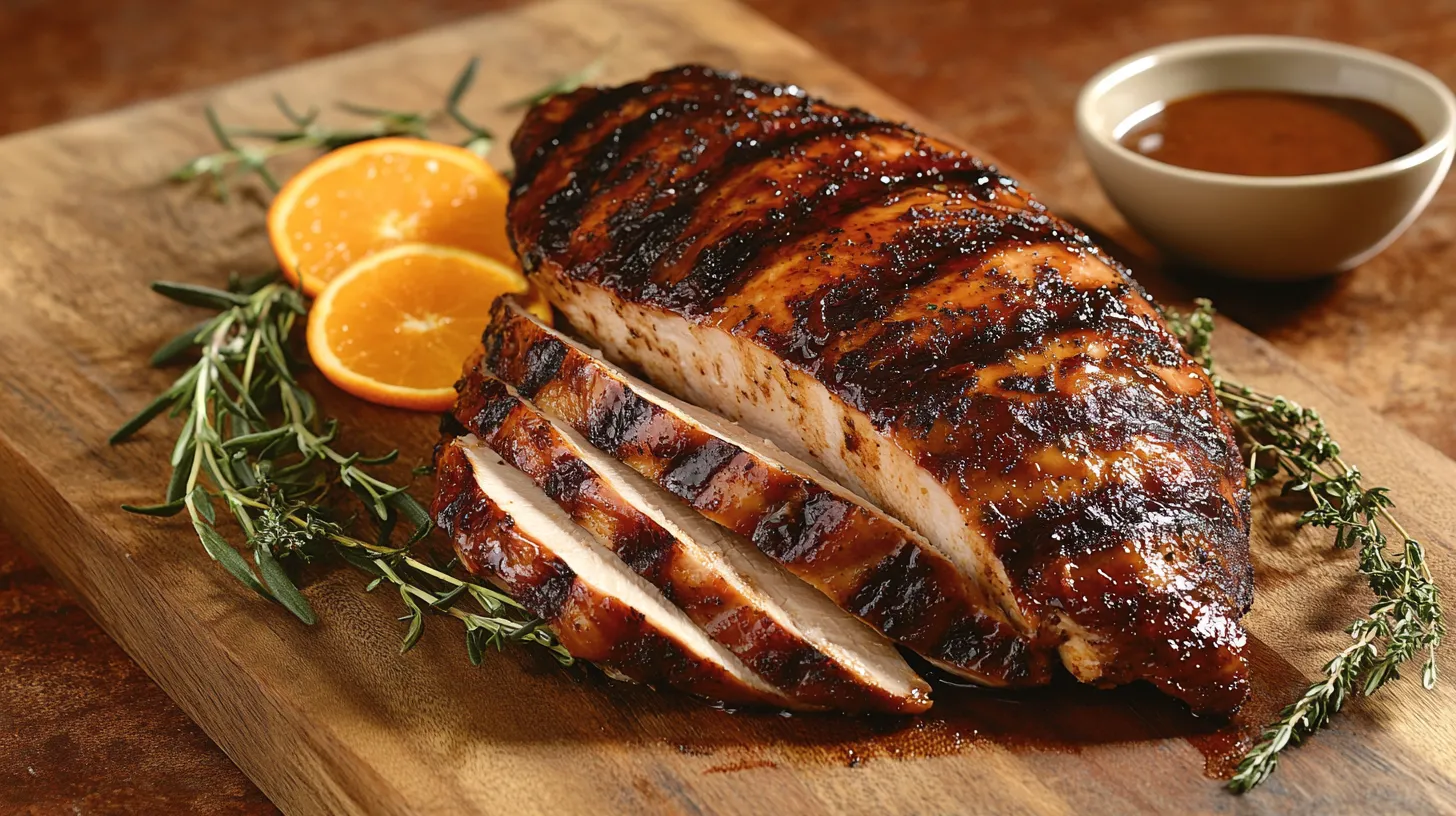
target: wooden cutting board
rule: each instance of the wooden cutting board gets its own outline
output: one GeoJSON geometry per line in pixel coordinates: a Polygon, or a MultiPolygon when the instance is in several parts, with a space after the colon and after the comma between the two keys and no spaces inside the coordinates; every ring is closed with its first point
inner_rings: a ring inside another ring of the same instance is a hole
{"type": "MultiPolygon", "coordinates": [[[[610,45],[603,81],[623,81],[680,61],[698,61],[801,84],[814,92],[892,117],[916,117],[790,35],[728,1],[616,0],[600,3],[552,0],[222,88],[0,140],[0,520],[83,599],[89,610],[282,808],[293,813],[631,812],[636,813],[845,813],[1422,812],[1456,809],[1456,690],[1450,681],[1424,694],[1413,676],[1348,709],[1335,726],[1289,756],[1272,783],[1237,799],[1208,777],[1246,728],[1201,722],[1145,688],[1103,692],[1067,687],[1014,695],[941,688],[935,714],[917,720],[729,715],[683,699],[557,669],[546,657],[513,649],[472,670],[452,620],[432,619],[421,647],[401,657],[395,598],[362,594],[363,578],[348,569],[326,570],[305,588],[323,621],[309,628],[244,590],[208,561],[184,521],[128,517],[117,506],[160,496],[174,424],[162,420],[130,444],[108,448],[107,434],[169,382],[172,374],[146,368],[146,354],[199,316],[147,293],[152,278],[217,283],[229,272],[258,273],[271,267],[258,200],[242,195],[225,205],[158,180],[184,159],[213,148],[200,112],[205,98],[216,102],[226,122],[271,123],[270,93],[284,90],[298,103],[346,98],[399,108],[432,106],[470,54],[483,59],[468,111],[508,135],[520,117],[500,105],[583,65],[610,45]]],[[[1341,628],[1370,602],[1349,553],[1330,553],[1326,536],[1291,531],[1288,507],[1259,504],[1254,545],[1258,596],[1251,616],[1256,692],[1246,720],[1260,722],[1299,691],[1344,640],[1341,628]]],[[[1323,387],[1252,334],[1225,322],[1216,349],[1227,373],[1320,408],[1351,456],[1374,481],[1392,486],[1406,524],[1429,545],[1433,570],[1446,588],[1456,587],[1456,465],[1344,395],[1323,387]]],[[[402,448],[401,472],[429,456],[435,420],[359,403],[314,380],[327,412],[344,420],[345,445],[372,451],[402,448]]],[[[1081,213],[1119,238],[1128,234],[1113,213],[1081,213]]],[[[1148,264],[1139,275],[1159,289],[1157,270],[1148,264]]]]}

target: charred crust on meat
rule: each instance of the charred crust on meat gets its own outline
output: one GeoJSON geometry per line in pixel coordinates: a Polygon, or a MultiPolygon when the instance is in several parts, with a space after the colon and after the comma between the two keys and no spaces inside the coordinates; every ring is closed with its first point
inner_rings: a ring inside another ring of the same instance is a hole
{"type": "MultiPolygon", "coordinates": [[[[542,386],[537,396],[599,448],[641,465],[645,474],[725,526],[750,538],[766,554],[793,569],[847,571],[862,578],[843,589],[842,601],[865,590],[863,580],[884,555],[905,545],[905,534],[856,504],[709,435],[642,398],[580,352],[570,351],[555,381],[542,386]],[[719,501],[738,486],[749,486],[755,502],[719,501]]],[[[950,631],[960,617],[982,617],[953,567],[938,556],[924,563],[936,565],[925,580],[938,584],[937,593],[948,600],[927,614],[926,624],[903,630],[904,614],[885,620],[888,635],[931,656],[947,652],[935,640],[935,632],[950,631]]],[[[492,331],[511,337],[501,348],[527,347],[548,334],[525,316],[504,317],[493,324],[492,331]]],[[[1016,680],[1007,681],[994,674],[996,682],[1044,682],[1048,668],[1046,652],[1008,650],[1025,658],[1027,665],[1015,667],[987,666],[989,672],[1002,672],[1016,680]]],[[[507,380],[523,377],[522,367],[500,359],[495,372],[507,380]]],[[[1017,633],[1004,624],[986,637],[1019,640],[1017,633]]]]}
{"type": "MultiPolygon", "coordinates": [[[[464,435],[469,432],[464,425],[450,412],[442,413],[439,419],[439,433],[447,440],[464,435]]],[[[436,457],[438,460],[438,450],[436,457]]]]}
{"type": "Polygon", "coordinates": [[[910,630],[925,627],[927,619],[935,620],[942,599],[937,596],[937,585],[921,557],[921,549],[911,546],[901,546],[875,566],[857,592],[850,598],[847,607],[858,615],[880,626],[895,630],[910,630]]]}
{"type": "Polygon", "coordinates": [[[703,444],[683,451],[670,462],[661,480],[664,487],[674,494],[690,502],[697,500],[714,476],[733,459],[743,452],[736,446],[718,439],[709,439],[703,444]]]}
{"type": "Polygon", "coordinates": [[[759,549],[781,563],[791,564],[811,557],[818,549],[816,541],[806,540],[802,497],[796,496],[775,504],[772,508],[760,514],[749,536],[759,549]]]}
{"type": "Polygon", "coordinates": [[[528,398],[534,397],[541,386],[555,378],[566,355],[566,347],[562,342],[553,338],[547,338],[533,344],[526,350],[523,362],[525,367],[525,375],[516,388],[528,398]]]}
{"type": "Polygon", "coordinates": [[[611,454],[630,446],[647,448],[651,441],[639,442],[639,432],[657,414],[657,409],[649,402],[617,384],[612,384],[604,399],[593,401],[591,412],[587,418],[586,436],[593,445],[611,454]]]}

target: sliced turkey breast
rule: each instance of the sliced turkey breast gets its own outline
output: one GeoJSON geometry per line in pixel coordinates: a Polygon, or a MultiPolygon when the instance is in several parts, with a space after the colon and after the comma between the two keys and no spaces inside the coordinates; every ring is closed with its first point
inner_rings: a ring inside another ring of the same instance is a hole
{"type": "Polygon", "coordinates": [[[671,687],[718,702],[792,708],[799,705],[747,668],[739,658],[711,638],[657,590],[569,518],[563,510],[524,475],[471,435],[443,444],[437,454],[437,490],[432,509],[436,524],[452,539],[462,564],[473,574],[499,582],[510,595],[545,622],[572,655],[598,665],[610,675],[656,687],[671,687]]]}
{"type": "Polygon", "coordinates": [[[520,397],[512,388],[477,367],[471,367],[457,387],[460,393],[452,417],[546,492],[571,517],[687,613],[690,618],[768,682],[803,704],[848,711],[915,712],[929,708],[929,685],[913,672],[888,641],[763,555],[747,540],[717,525],[626,466],[592,447],[569,427],[520,397]]]}
{"type": "Polygon", "coordinates": [[[1048,650],[1021,637],[981,589],[920,536],[789,454],[733,425],[675,399],[634,378],[527,314],[512,297],[502,298],[485,333],[485,367],[592,443],[717,523],[750,539],[760,550],[859,619],[950,672],[990,685],[1024,685],[1045,682],[1049,672],[1048,650]]]}

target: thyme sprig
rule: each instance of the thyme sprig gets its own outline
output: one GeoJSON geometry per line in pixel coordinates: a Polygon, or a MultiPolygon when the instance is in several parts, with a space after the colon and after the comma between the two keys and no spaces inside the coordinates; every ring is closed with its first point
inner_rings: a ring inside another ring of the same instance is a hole
{"type": "Polygon", "coordinates": [[[184,420],[171,455],[172,474],[162,504],[123,507],[145,515],[170,516],[186,512],[205,551],[241,583],[312,624],[316,614],[292,577],[300,565],[331,553],[377,577],[371,588],[386,580],[397,588],[410,621],[401,649],[408,650],[419,640],[427,610],[448,614],[465,624],[468,654],[477,664],[485,647],[527,641],[544,647],[565,664],[572,659],[540,623],[507,595],[428,564],[411,554],[411,546],[432,530],[428,513],[405,489],[376,476],[373,470],[396,460],[397,451],[374,457],[343,453],[335,445],[339,424],[319,417],[313,397],[297,383],[288,342],[295,321],[306,312],[303,295],[284,283],[267,279],[236,283],[226,290],[184,284],[156,283],[152,289],[180,303],[218,309],[216,314],[163,345],[151,358],[154,365],[164,365],[195,349],[198,358],[171,386],[111,435],[112,444],[125,440],[165,412],[184,420]],[[353,492],[382,533],[374,543],[348,535],[324,502],[336,485],[353,492]],[[215,504],[219,500],[240,527],[251,561],[219,532],[215,504]],[[391,544],[391,534],[401,521],[412,530],[401,545],[391,544]],[[466,610],[466,600],[473,601],[480,611],[466,610]]]}
{"type": "Polygon", "coordinates": [[[1422,684],[1429,690],[1437,680],[1436,652],[1446,631],[1439,592],[1425,559],[1423,547],[1396,518],[1387,487],[1365,487],[1361,472],[1347,461],[1318,413],[1279,396],[1269,395],[1225,379],[1215,372],[1210,348],[1214,312],[1208,300],[1199,300],[1194,313],[1168,313],[1168,323],[1190,354],[1208,371],[1220,401],[1235,419],[1245,439],[1249,486],[1278,482],[1284,495],[1304,495],[1311,505],[1298,517],[1298,524],[1334,530],[1337,549],[1358,549],[1357,564],[1376,599],[1366,615],[1346,628],[1353,642],[1323,666],[1322,676],[1265,728],[1239,765],[1228,786],[1241,794],[1266,780],[1276,769],[1281,751],[1323,728],[1351,696],[1373,694],[1398,676],[1402,665],[1423,655],[1422,684]]]}

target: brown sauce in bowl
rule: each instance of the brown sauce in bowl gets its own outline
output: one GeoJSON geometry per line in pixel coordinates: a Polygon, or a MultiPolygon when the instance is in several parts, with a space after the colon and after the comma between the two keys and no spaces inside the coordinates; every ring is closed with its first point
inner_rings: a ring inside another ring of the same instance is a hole
{"type": "Polygon", "coordinates": [[[1118,140],[1124,147],[1159,161],[1189,169],[1248,176],[1298,176],[1339,172],[1373,166],[1413,152],[1425,142],[1418,130],[1403,116],[1376,103],[1358,99],[1285,92],[1233,90],[1208,93],[1168,102],[1161,111],[1133,125],[1118,140]]]}

